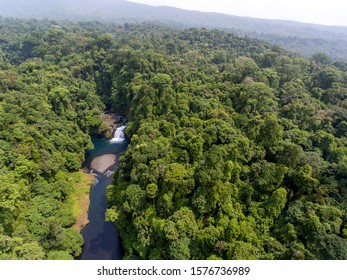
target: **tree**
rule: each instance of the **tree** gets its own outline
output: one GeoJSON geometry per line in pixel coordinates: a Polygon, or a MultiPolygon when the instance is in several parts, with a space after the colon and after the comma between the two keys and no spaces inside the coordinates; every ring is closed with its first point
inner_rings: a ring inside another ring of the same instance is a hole
{"type": "Polygon", "coordinates": [[[332,87],[333,83],[337,83],[341,81],[342,80],[341,73],[341,72],[337,70],[337,69],[330,66],[326,66],[316,74],[315,79],[314,81],[316,86],[321,88],[323,89],[327,89],[331,87],[332,87]]]}
{"type": "Polygon", "coordinates": [[[261,254],[261,253],[258,248],[254,247],[252,244],[241,241],[238,241],[234,243],[230,249],[227,254],[228,259],[239,260],[256,260],[260,258],[261,254]]]}
{"type": "Polygon", "coordinates": [[[166,238],[173,241],[182,238],[193,238],[197,234],[198,228],[195,218],[194,213],[188,208],[182,208],[175,212],[172,216],[168,218],[164,230],[166,238]]]}
{"type": "Polygon", "coordinates": [[[172,80],[170,76],[166,74],[159,73],[154,76],[151,81],[152,81],[152,84],[162,92],[163,91],[167,88],[170,88],[172,83],[172,80]]]}
{"type": "Polygon", "coordinates": [[[283,188],[279,188],[272,193],[270,199],[266,202],[266,206],[265,209],[267,210],[268,214],[268,216],[276,218],[280,215],[282,210],[283,210],[286,205],[287,201],[287,191],[283,188]]]}
{"type": "Polygon", "coordinates": [[[347,258],[347,240],[335,235],[331,235],[322,233],[318,233],[315,238],[314,242],[309,244],[309,249],[315,254],[317,259],[330,260],[343,260],[347,258]]]}
{"type": "Polygon", "coordinates": [[[325,65],[327,65],[331,63],[332,61],[331,56],[330,58],[327,54],[320,52],[316,52],[318,53],[314,53],[311,58],[316,64],[325,65]]]}
{"type": "Polygon", "coordinates": [[[124,200],[123,207],[124,211],[128,212],[129,213],[137,213],[143,206],[144,201],[145,197],[145,191],[144,191],[137,185],[130,185],[125,191],[124,193],[125,197],[125,202],[124,200]]]}
{"type": "Polygon", "coordinates": [[[158,191],[158,187],[157,185],[152,183],[152,184],[147,185],[146,189],[147,197],[153,199],[153,205],[154,203],[154,199],[157,195],[158,191]]]}
{"type": "Polygon", "coordinates": [[[73,260],[73,258],[68,252],[64,251],[50,251],[47,256],[47,259],[50,260],[73,260]]]}
{"type": "Polygon", "coordinates": [[[190,242],[190,239],[188,238],[185,238],[177,240],[171,242],[169,246],[169,259],[176,260],[189,260],[191,257],[189,246],[190,242]]]}

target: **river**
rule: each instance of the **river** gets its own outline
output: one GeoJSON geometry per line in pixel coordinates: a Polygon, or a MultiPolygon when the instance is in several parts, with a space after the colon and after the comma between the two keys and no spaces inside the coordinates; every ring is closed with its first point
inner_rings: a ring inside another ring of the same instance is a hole
{"type": "MultiPolygon", "coordinates": [[[[107,176],[94,171],[93,171],[96,179],[92,187],[90,195],[90,204],[88,216],[90,222],[86,227],[82,229],[81,233],[84,239],[84,246],[82,254],[80,257],[81,260],[119,260],[123,258],[124,252],[119,235],[114,225],[110,222],[105,222],[105,212],[107,208],[106,190],[108,185],[112,182],[112,176],[107,176]]],[[[93,137],[94,149],[86,153],[86,160],[84,164],[85,167],[89,168],[91,163],[94,158],[107,154],[118,154],[126,150],[128,143],[125,139],[121,140],[113,139],[113,141],[107,140],[103,138],[93,137]]],[[[112,172],[117,168],[115,163],[109,170],[112,172]]]]}

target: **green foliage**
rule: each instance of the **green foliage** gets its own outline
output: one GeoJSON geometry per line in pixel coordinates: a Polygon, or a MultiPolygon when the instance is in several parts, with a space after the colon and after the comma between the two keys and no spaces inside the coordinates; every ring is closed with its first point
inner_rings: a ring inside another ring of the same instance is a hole
{"type": "Polygon", "coordinates": [[[72,206],[69,202],[73,187],[74,181],[70,172],[75,171],[80,168],[86,150],[92,146],[88,133],[94,131],[93,119],[99,119],[103,105],[95,92],[95,84],[87,67],[88,54],[79,52],[81,45],[78,41],[83,37],[56,26],[52,27],[50,23],[10,21],[5,20],[4,31],[0,33],[0,42],[16,40],[19,44],[13,46],[11,51],[1,43],[1,47],[4,51],[0,68],[0,174],[2,183],[0,190],[0,224],[8,241],[0,257],[4,259],[70,259],[80,254],[83,241],[79,233],[71,231],[70,227],[75,222],[72,213],[72,206]],[[23,26],[23,30],[16,32],[18,24],[23,26]],[[51,255],[50,251],[59,252],[51,255]]]}
{"type": "Polygon", "coordinates": [[[152,183],[152,184],[147,185],[146,189],[147,197],[150,197],[148,198],[154,199],[157,195],[158,191],[158,187],[157,185],[152,183]]]}
{"type": "Polygon", "coordinates": [[[73,258],[68,252],[64,251],[52,251],[48,253],[47,258],[49,260],[73,260],[73,258]]]}
{"type": "Polygon", "coordinates": [[[123,38],[135,38],[116,51],[117,57],[110,66],[114,67],[112,104],[114,108],[126,110],[131,118],[129,126],[131,143],[117,172],[115,187],[110,188],[112,207],[117,207],[117,225],[125,242],[126,258],[215,259],[305,259],[342,257],[344,248],[333,256],[331,252],[336,244],[346,239],[340,235],[344,228],[345,178],[346,140],[344,130],[345,115],[344,106],[346,79],[345,69],[331,64],[328,58],[319,53],[310,61],[246,38],[240,38],[216,31],[192,29],[181,31],[153,27],[139,31],[137,25],[128,26],[123,38]],[[315,239],[325,244],[321,250],[314,246],[315,239]],[[160,42],[169,39],[170,43],[161,45],[160,42]],[[317,234],[326,234],[333,239],[323,237],[317,234]],[[130,62],[124,61],[125,52],[130,62]],[[131,219],[131,225],[124,226],[131,219]]]}
{"type": "Polygon", "coordinates": [[[79,255],[83,241],[79,233],[70,228],[74,221],[70,202],[74,180],[71,174],[83,163],[85,150],[92,147],[88,134],[106,131],[99,116],[104,108],[127,115],[129,122],[126,134],[132,139],[128,149],[121,157],[113,184],[108,189],[109,208],[106,213],[106,219],[115,223],[120,231],[127,259],[346,259],[346,196],[347,152],[346,127],[347,68],[344,62],[331,64],[326,56],[318,54],[307,60],[260,41],[215,30],[197,29],[178,30],[154,25],[136,25],[116,26],[98,23],[57,23],[45,21],[18,21],[2,20],[0,39],[0,227],[0,259],[70,259],[79,255]]]}
{"type": "Polygon", "coordinates": [[[232,246],[228,253],[228,259],[243,260],[255,260],[260,258],[260,253],[258,249],[251,244],[241,241],[236,241],[232,246]]]}
{"type": "Polygon", "coordinates": [[[33,241],[25,242],[22,238],[16,237],[12,238],[8,236],[0,235],[0,240],[1,244],[0,249],[0,260],[41,260],[45,257],[45,253],[41,246],[37,242],[33,241]]]}
{"type": "Polygon", "coordinates": [[[105,217],[105,221],[114,222],[116,222],[119,218],[119,214],[117,212],[116,207],[113,206],[113,207],[106,210],[105,217]]]}

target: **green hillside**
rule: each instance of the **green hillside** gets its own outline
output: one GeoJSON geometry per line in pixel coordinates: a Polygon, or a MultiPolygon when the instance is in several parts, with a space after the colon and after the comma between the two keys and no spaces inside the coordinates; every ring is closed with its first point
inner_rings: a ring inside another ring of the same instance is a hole
{"type": "Polygon", "coordinates": [[[0,0],[0,15],[8,17],[27,19],[45,19],[78,21],[85,20],[95,20],[103,22],[115,22],[119,24],[130,23],[139,23],[143,22],[173,26],[183,29],[192,27],[199,28],[215,28],[240,35],[246,35],[254,38],[263,39],[281,46],[290,51],[309,57],[317,52],[324,52],[337,61],[347,61],[347,27],[337,26],[327,26],[280,20],[269,20],[235,16],[216,13],[208,13],[184,10],[165,6],[157,7],[120,0],[25,0],[0,0]]]}
{"type": "Polygon", "coordinates": [[[201,29],[177,29],[148,24],[120,25],[95,22],[67,23],[55,21],[19,20],[2,18],[0,32],[0,198],[0,259],[70,259],[80,254],[83,241],[79,233],[71,227],[75,222],[71,201],[77,179],[75,175],[84,158],[85,150],[91,147],[90,135],[97,132],[101,123],[100,116],[103,109],[126,113],[129,123],[125,132],[130,139],[129,148],[121,157],[112,185],[108,189],[109,208],[105,218],[115,223],[120,232],[125,251],[125,259],[347,259],[346,191],[347,169],[347,64],[340,62],[331,63],[330,57],[318,53],[309,60],[264,42],[215,30],[201,29]]]}

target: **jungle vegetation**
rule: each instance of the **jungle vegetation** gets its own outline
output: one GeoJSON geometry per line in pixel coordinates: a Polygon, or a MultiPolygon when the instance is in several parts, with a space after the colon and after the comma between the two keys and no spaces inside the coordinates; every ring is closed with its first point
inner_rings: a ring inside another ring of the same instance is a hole
{"type": "Polygon", "coordinates": [[[289,51],[296,52],[308,58],[319,51],[327,54],[335,61],[347,61],[347,27],[341,26],[328,26],[283,20],[272,20],[235,16],[217,13],[210,13],[186,10],[165,6],[156,7],[124,0],[13,0],[0,0],[0,16],[28,19],[51,19],[63,21],[86,21],[94,20],[112,23],[117,22],[118,24],[146,22],[160,24],[183,29],[188,28],[214,28],[224,30],[231,33],[262,39],[281,46],[289,51]]]}
{"type": "Polygon", "coordinates": [[[102,109],[126,114],[129,121],[126,133],[130,140],[129,148],[122,156],[112,184],[108,189],[109,208],[106,213],[106,219],[115,223],[120,232],[125,250],[125,259],[347,259],[347,218],[346,214],[347,152],[347,63],[333,62],[325,53],[316,53],[308,60],[269,43],[214,30],[192,28],[184,30],[149,24],[117,24],[94,22],[73,23],[44,20],[18,20],[1,18],[0,26],[0,259],[70,259],[79,256],[83,241],[80,234],[71,227],[74,222],[70,200],[75,178],[71,175],[80,168],[86,150],[92,147],[90,136],[100,130],[102,109]]]}

